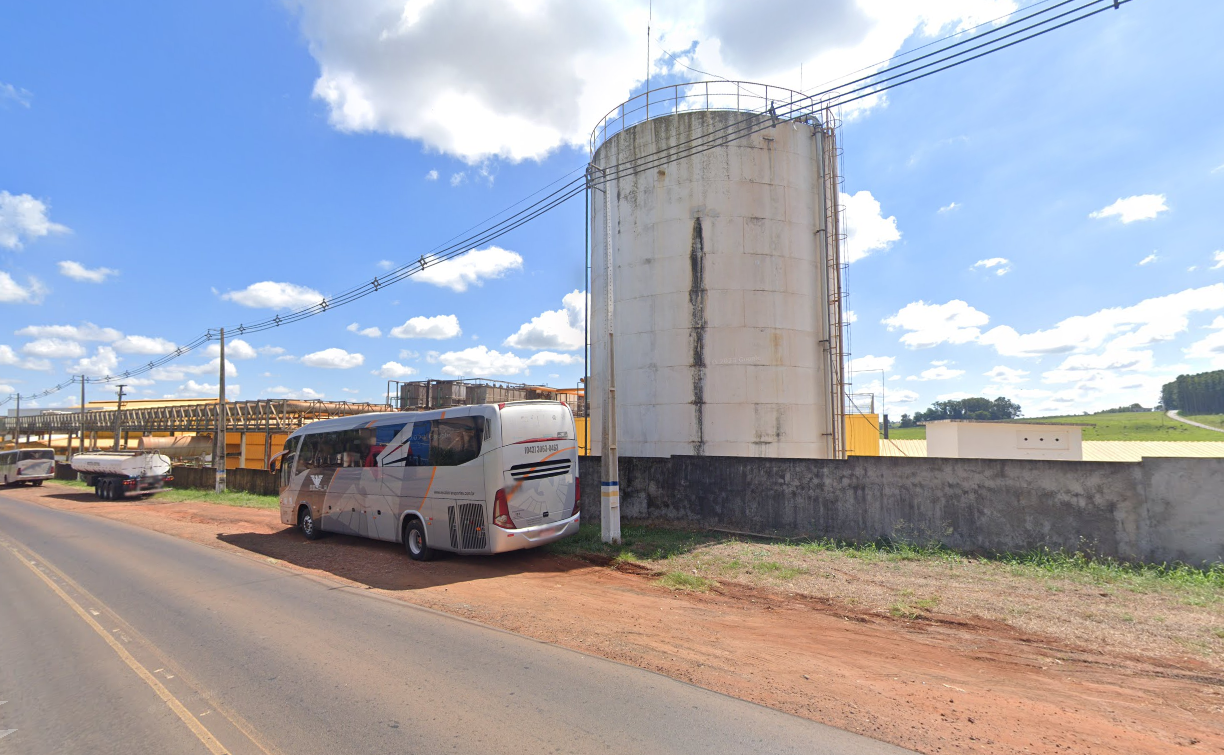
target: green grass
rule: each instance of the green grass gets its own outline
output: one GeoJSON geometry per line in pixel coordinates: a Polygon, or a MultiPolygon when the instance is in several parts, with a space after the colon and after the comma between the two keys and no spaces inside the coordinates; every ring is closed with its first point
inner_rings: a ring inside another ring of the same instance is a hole
{"type": "MultiPolygon", "coordinates": [[[[1224,414],[1206,415],[1178,415],[1193,421],[1219,428],[1224,430],[1224,414]]],[[[1224,436],[1219,436],[1223,441],[1224,436]]]]}
{"type": "MultiPolygon", "coordinates": [[[[966,566],[976,563],[991,563],[1008,567],[1014,574],[1039,579],[1060,579],[1139,592],[1173,589],[1184,593],[1186,601],[1200,606],[1224,599],[1224,564],[1199,567],[1182,564],[1135,564],[1085,553],[1040,549],[1018,553],[986,555],[965,554],[934,543],[924,544],[888,539],[859,543],[824,538],[770,541],[773,560],[756,560],[750,566],[755,573],[785,581],[805,572],[802,568],[783,565],[786,561],[820,553],[875,562],[917,561],[966,566]]],[[[663,582],[678,589],[704,589],[686,585],[689,576],[701,576],[668,568],[671,561],[708,547],[725,543],[763,543],[763,539],[675,526],[646,523],[625,523],[622,528],[623,543],[615,546],[601,542],[599,525],[583,524],[578,534],[544,547],[551,552],[604,562],[643,562],[663,573],[663,582]]],[[[906,601],[904,608],[929,611],[936,605],[938,597],[906,601]]],[[[712,572],[745,566],[737,560],[703,563],[712,572]]],[[[762,548],[756,559],[771,555],[762,548]]]]}
{"type": "MultiPolygon", "coordinates": [[[[1224,435],[1210,430],[1199,428],[1171,419],[1161,412],[1130,412],[1031,418],[1021,418],[1021,422],[1051,423],[1090,424],[1094,427],[1084,427],[1082,438],[1086,441],[1224,441],[1224,435]]],[[[890,439],[926,439],[925,427],[900,428],[892,427],[890,431],[890,439]]],[[[1224,428],[1224,414],[1202,417],[1186,417],[1205,424],[1216,424],[1224,428]]]]}
{"type": "Polygon", "coordinates": [[[661,585],[676,590],[707,591],[715,584],[712,580],[693,574],[677,571],[666,572],[658,581],[661,585]]]}
{"type": "MultiPolygon", "coordinates": [[[[202,502],[239,507],[263,509],[279,509],[279,497],[232,491],[221,493],[210,491],[190,489],[171,489],[153,495],[154,500],[165,502],[202,502]]],[[[59,485],[85,490],[93,490],[85,482],[77,481],[52,480],[46,484],[59,485]]]]}

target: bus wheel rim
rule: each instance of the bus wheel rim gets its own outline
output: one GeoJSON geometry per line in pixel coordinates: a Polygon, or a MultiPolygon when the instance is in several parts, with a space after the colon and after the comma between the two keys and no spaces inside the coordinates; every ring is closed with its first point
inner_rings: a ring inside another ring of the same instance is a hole
{"type": "Polygon", "coordinates": [[[302,526],[303,530],[307,535],[311,534],[313,530],[313,519],[309,513],[303,513],[302,526]]]}
{"type": "Polygon", "coordinates": [[[413,528],[409,534],[409,545],[412,551],[419,554],[422,550],[422,538],[419,530],[413,528]]]}

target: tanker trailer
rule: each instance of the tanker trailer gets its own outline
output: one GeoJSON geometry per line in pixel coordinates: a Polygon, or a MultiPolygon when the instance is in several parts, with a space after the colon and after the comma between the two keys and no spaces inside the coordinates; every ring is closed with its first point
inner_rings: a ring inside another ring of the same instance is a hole
{"type": "Polygon", "coordinates": [[[165,483],[172,480],[170,459],[161,453],[138,451],[96,451],[72,456],[71,467],[83,476],[86,482],[94,487],[95,493],[101,499],[114,500],[147,495],[163,490],[165,483]]]}

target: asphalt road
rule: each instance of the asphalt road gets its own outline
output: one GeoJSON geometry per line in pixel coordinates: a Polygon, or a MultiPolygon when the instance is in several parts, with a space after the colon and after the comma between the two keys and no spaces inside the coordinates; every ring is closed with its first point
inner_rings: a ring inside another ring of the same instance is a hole
{"type": "Polygon", "coordinates": [[[464,753],[837,753],[872,755],[904,750],[632,668],[468,622],[257,560],[104,519],[0,497],[0,753],[91,753],[464,753]]]}

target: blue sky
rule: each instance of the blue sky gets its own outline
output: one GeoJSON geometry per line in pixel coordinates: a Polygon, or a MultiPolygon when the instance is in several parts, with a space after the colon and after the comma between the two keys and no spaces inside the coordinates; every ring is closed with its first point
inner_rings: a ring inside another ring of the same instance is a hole
{"type": "MultiPolygon", "coordinates": [[[[388,263],[404,263],[585,163],[584,133],[644,79],[646,5],[622,2],[324,1],[154,4],[7,5],[0,12],[0,355],[0,392],[33,393],[79,372],[102,374],[130,369],[212,327],[254,321],[379,275],[388,263]]],[[[880,372],[893,416],[946,396],[1007,394],[1034,415],[1155,401],[1159,384],[1179,373],[1224,367],[1224,131],[1218,94],[1224,53],[1211,35],[1224,25],[1224,6],[1204,0],[1137,1],[1087,22],[898,90],[847,117],[843,138],[852,263],[848,275],[857,389],[879,392],[880,372]]],[[[407,281],[357,303],[233,346],[232,398],[288,396],[380,399],[387,379],[473,375],[573,386],[581,375],[583,209],[581,198],[420,281],[407,281]]],[[[651,17],[656,82],[693,77],[657,50],[687,51],[686,63],[724,75],[808,87],[1016,7],[1005,1],[781,3],[796,21],[781,32],[728,0],[676,4],[660,0],[651,17]]],[[[199,352],[133,383],[138,397],[206,395],[216,390],[216,368],[199,352]]],[[[42,400],[44,406],[72,403],[70,391],[42,400]]]]}

